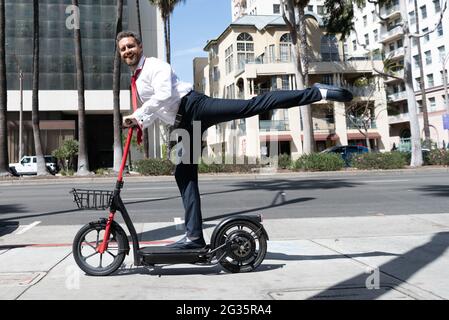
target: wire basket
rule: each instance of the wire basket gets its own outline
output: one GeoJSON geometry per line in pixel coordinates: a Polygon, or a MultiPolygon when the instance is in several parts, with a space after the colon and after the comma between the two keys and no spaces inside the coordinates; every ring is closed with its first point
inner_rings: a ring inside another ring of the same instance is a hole
{"type": "Polygon", "coordinates": [[[102,210],[106,209],[110,207],[112,202],[113,193],[112,191],[96,190],[76,189],[72,189],[71,194],[73,194],[74,199],[79,209],[98,210],[102,210]]]}

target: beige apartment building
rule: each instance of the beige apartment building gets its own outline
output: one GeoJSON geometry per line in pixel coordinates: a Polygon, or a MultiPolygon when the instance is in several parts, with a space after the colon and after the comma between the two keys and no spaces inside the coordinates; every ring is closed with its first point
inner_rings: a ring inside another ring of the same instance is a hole
{"type": "MultiPolygon", "coordinates": [[[[353,91],[355,98],[353,102],[347,104],[324,101],[312,105],[313,128],[317,151],[336,145],[358,144],[366,146],[366,134],[373,149],[383,151],[391,150],[390,142],[386,95],[383,81],[373,70],[373,65],[382,69],[382,61],[373,61],[364,56],[352,56],[345,54],[343,45],[335,36],[326,34],[320,17],[309,11],[307,22],[309,37],[308,41],[311,48],[309,74],[310,84],[318,82],[343,86],[353,91]],[[363,123],[366,128],[362,129],[363,133],[358,129],[363,123]]],[[[268,91],[297,89],[290,34],[281,16],[277,15],[244,15],[232,22],[216,39],[209,41],[204,49],[209,55],[207,64],[202,60],[195,60],[195,82],[197,90],[215,98],[248,99],[268,91]]],[[[303,137],[300,111],[298,107],[285,110],[278,110],[246,119],[218,125],[209,129],[206,136],[208,156],[217,155],[223,150],[227,153],[259,158],[285,153],[291,155],[294,160],[303,153],[302,141],[303,137]]]]}

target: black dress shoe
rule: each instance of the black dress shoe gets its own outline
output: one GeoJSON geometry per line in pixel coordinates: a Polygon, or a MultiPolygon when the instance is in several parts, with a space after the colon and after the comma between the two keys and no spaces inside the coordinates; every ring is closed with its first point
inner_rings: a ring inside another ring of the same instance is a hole
{"type": "Polygon", "coordinates": [[[353,97],[353,95],[349,90],[339,87],[331,85],[327,85],[319,83],[316,83],[312,86],[321,89],[327,90],[326,96],[322,98],[330,101],[344,102],[348,102],[352,101],[353,97]]]}
{"type": "Polygon", "coordinates": [[[176,242],[166,246],[169,247],[167,248],[182,250],[196,249],[200,249],[206,247],[206,244],[203,238],[201,238],[194,240],[189,240],[186,236],[176,242]]]}

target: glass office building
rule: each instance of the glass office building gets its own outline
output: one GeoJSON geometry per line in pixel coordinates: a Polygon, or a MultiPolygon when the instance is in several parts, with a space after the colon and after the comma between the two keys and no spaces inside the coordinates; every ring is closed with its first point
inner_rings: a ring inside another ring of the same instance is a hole
{"type": "MultiPolygon", "coordinates": [[[[40,75],[39,88],[39,102],[41,134],[44,153],[49,154],[61,145],[64,140],[78,137],[77,118],[78,98],[76,78],[74,31],[66,26],[73,23],[72,0],[39,0],[40,49],[39,68],[40,75]]],[[[112,166],[113,126],[113,98],[112,91],[117,9],[117,0],[79,0],[80,22],[85,79],[85,101],[89,160],[91,169],[112,166]]],[[[5,0],[6,8],[6,47],[8,103],[8,145],[10,162],[19,161],[19,111],[23,101],[24,155],[34,155],[34,146],[31,122],[32,75],[33,67],[33,9],[31,0],[5,0]],[[20,91],[18,65],[23,72],[23,100],[20,91]]],[[[144,49],[146,56],[163,57],[163,30],[159,12],[146,0],[140,0],[144,49]]],[[[137,18],[136,1],[123,0],[123,30],[137,31],[137,18]]],[[[122,65],[120,107],[123,112],[129,111],[130,107],[129,95],[130,77],[129,67],[122,65]]]]}
{"type": "MultiPolygon", "coordinates": [[[[71,5],[71,0],[39,0],[40,38],[40,90],[76,90],[76,72],[74,52],[74,41],[73,30],[66,27],[66,20],[70,18],[71,10],[66,13],[66,9],[71,5]]],[[[80,23],[85,74],[85,90],[110,90],[112,86],[112,77],[115,42],[116,14],[116,0],[79,0],[80,23]]],[[[7,61],[12,62],[18,61],[24,73],[24,90],[31,90],[32,78],[33,36],[33,13],[31,0],[6,0],[6,27],[7,61]]],[[[8,63],[7,76],[9,90],[18,90],[17,69],[16,63],[8,63]]],[[[125,31],[128,27],[128,10],[127,1],[124,0],[123,25],[125,31]]],[[[124,68],[121,83],[122,90],[129,86],[129,76],[124,68]]]]}

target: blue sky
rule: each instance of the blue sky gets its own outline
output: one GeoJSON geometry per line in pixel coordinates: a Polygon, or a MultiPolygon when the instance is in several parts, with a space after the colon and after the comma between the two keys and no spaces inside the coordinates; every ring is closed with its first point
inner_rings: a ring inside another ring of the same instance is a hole
{"type": "Polygon", "coordinates": [[[203,50],[208,40],[217,38],[231,22],[231,0],[187,0],[184,4],[180,3],[175,9],[171,19],[171,50],[172,54],[171,63],[174,70],[181,80],[188,82],[193,83],[193,57],[205,57],[208,55],[203,50]]]}

